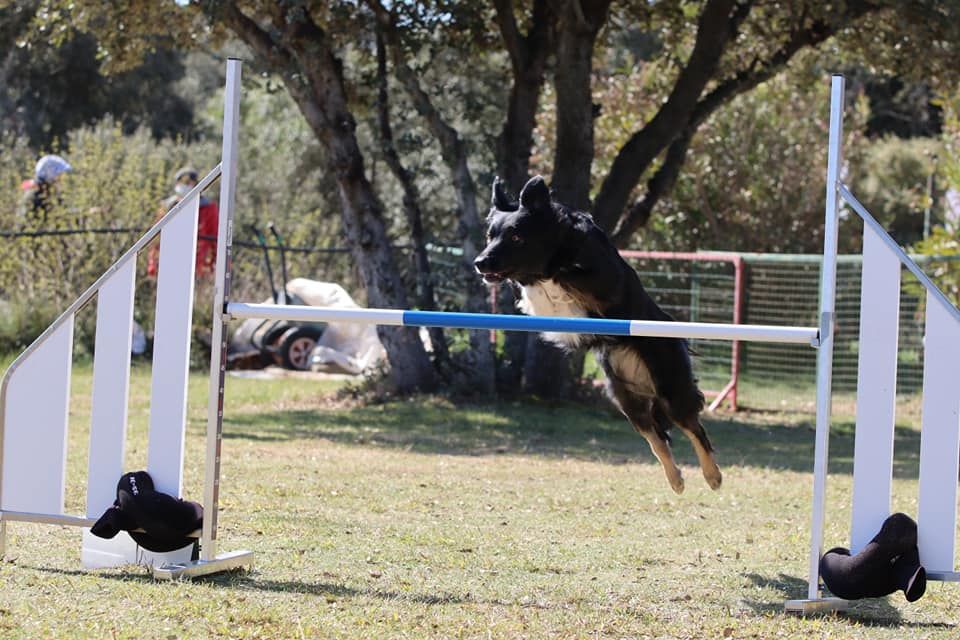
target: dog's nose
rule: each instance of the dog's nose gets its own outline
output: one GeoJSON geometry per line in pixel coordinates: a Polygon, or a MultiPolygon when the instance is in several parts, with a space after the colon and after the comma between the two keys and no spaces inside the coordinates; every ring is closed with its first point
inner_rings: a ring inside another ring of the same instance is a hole
{"type": "Polygon", "coordinates": [[[481,255],[476,258],[474,262],[475,268],[478,272],[482,272],[485,270],[489,270],[490,261],[489,256],[481,255]]]}

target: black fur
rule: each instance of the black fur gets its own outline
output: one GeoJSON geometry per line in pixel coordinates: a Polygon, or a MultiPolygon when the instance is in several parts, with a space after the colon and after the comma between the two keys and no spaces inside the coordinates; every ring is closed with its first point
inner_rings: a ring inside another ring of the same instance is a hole
{"type": "MultiPolygon", "coordinates": [[[[494,184],[486,247],[477,258],[474,265],[487,283],[510,281],[520,286],[526,294],[544,299],[540,292],[562,292],[564,307],[548,304],[542,309],[524,309],[529,312],[561,315],[570,308],[587,317],[671,321],[672,317],[661,309],[643,288],[639,278],[588,213],[573,210],[553,199],[542,177],[532,178],[522,189],[518,203],[508,197],[498,179],[494,184]]],[[[675,424],[691,439],[708,484],[717,489],[722,479],[713,457],[713,448],[698,418],[705,402],[693,375],[688,344],[683,339],[584,335],[573,337],[565,346],[591,348],[606,374],[608,394],[638,432],[645,436],[661,463],[675,492],[683,491],[683,481],[670,453],[668,429],[675,424]]]]}

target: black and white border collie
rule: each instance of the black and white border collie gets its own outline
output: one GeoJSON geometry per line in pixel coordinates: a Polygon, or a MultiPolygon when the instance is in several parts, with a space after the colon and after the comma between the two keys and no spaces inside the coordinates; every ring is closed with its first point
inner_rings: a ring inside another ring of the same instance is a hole
{"type": "MultiPolygon", "coordinates": [[[[553,199],[542,177],[529,179],[516,202],[506,195],[498,178],[494,183],[491,209],[488,218],[487,245],[475,260],[475,268],[488,284],[508,280],[520,287],[519,308],[528,315],[654,320],[672,321],[645,291],[637,275],[588,213],[575,211],[553,199]]],[[[633,426],[648,441],[675,493],[683,492],[685,482],[671,452],[668,429],[677,425],[692,442],[707,485],[717,490],[723,478],[714,458],[713,448],[699,418],[705,400],[694,378],[687,341],[681,339],[563,333],[545,333],[542,337],[567,349],[592,348],[605,374],[608,395],[633,426]]]]}

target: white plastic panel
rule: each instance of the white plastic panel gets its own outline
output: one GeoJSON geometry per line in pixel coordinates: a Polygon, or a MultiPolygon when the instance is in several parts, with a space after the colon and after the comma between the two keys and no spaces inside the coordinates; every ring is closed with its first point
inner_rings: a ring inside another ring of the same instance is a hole
{"type": "Polygon", "coordinates": [[[0,507],[4,510],[52,514],[63,514],[66,461],[66,452],[74,323],[72,315],[14,370],[9,379],[5,401],[2,491],[0,507]]]}
{"type": "Polygon", "coordinates": [[[928,295],[924,344],[924,369],[918,515],[920,560],[928,572],[948,572],[954,569],[957,516],[958,460],[960,454],[960,325],[940,300],[928,295]]]}
{"type": "Polygon", "coordinates": [[[181,493],[193,297],[199,197],[195,198],[161,231],[153,353],[151,401],[147,469],[153,479],[157,490],[178,497],[181,493]]]}
{"type": "Polygon", "coordinates": [[[106,539],[97,537],[90,533],[89,529],[83,529],[83,537],[82,566],[87,569],[121,566],[128,564],[135,564],[153,567],[171,563],[189,562],[192,552],[192,545],[176,551],[161,554],[148,551],[139,547],[133,539],[125,532],[118,533],[114,538],[106,539]]]}
{"type": "Polygon", "coordinates": [[[119,566],[127,564],[134,564],[136,560],[137,544],[124,532],[120,532],[114,538],[108,539],[95,536],[85,527],[82,531],[82,540],[81,563],[84,568],[90,569],[119,566]]]}
{"type": "Polygon", "coordinates": [[[129,390],[131,341],[136,260],[130,260],[102,285],[97,295],[97,320],[95,340],[87,495],[87,517],[98,518],[114,502],[118,479],[126,471],[123,466],[129,390]]]}
{"type": "Polygon", "coordinates": [[[851,544],[852,553],[857,553],[875,536],[890,513],[891,502],[897,362],[901,262],[871,227],[864,225],[864,237],[859,345],[859,354],[854,462],[851,544]]]}

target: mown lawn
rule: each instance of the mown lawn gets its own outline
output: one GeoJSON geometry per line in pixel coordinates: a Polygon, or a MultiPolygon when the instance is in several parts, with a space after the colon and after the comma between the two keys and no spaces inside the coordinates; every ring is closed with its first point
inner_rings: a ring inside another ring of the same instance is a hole
{"type": "MultiPolygon", "coordinates": [[[[643,441],[609,410],[553,402],[457,403],[434,396],[360,407],[334,397],[335,384],[304,379],[258,380],[229,378],[223,461],[220,549],[257,551],[256,570],[189,582],[157,583],[141,568],[84,572],[79,565],[79,532],[72,528],[10,523],[6,561],[0,564],[0,637],[7,638],[763,638],[956,638],[960,621],[960,585],[930,583],[925,597],[910,605],[901,594],[857,604],[846,614],[804,619],[782,613],[783,600],[805,595],[813,437],[811,414],[761,410],[712,416],[707,423],[726,477],[721,491],[711,492],[700,477],[689,445],[680,438],[675,445],[688,483],[683,496],[673,495],[643,441]]],[[[851,485],[852,424],[841,408],[834,438],[827,545],[845,544],[850,514],[843,500],[851,485]]],[[[75,372],[68,511],[82,511],[90,370],[79,366],[75,372]]],[[[912,402],[897,433],[896,508],[915,515],[918,436],[912,402]]],[[[200,374],[192,379],[185,478],[187,498],[201,500],[206,381],[200,374]]],[[[139,366],[134,370],[128,462],[130,469],[144,467],[150,371],[139,366]]]]}

